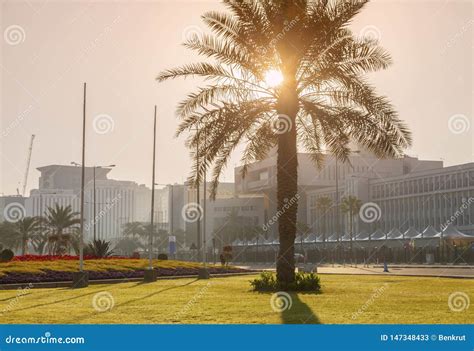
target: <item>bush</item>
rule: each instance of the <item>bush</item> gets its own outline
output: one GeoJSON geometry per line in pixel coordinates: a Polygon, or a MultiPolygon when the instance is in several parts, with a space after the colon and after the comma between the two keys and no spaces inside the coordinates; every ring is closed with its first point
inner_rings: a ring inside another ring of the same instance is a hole
{"type": "Polygon", "coordinates": [[[251,286],[252,286],[254,291],[296,291],[319,292],[321,291],[320,279],[316,274],[312,273],[306,273],[300,272],[296,273],[294,282],[286,286],[281,285],[277,280],[275,274],[270,272],[262,272],[259,277],[250,282],[251,286]]]}
{"type": "Polygon", "coordinates": [[[168,260],[168,256],[169,255],[162,253],[158,255],[158,259],[161,260],[168,260]]]}
{"type": "Polygon", "coordinates": [[[14,255],[13,251],[9,249],[6,249],[0,252],[0,262],[8,262],[12,260],[14,256],[14,255]]]}

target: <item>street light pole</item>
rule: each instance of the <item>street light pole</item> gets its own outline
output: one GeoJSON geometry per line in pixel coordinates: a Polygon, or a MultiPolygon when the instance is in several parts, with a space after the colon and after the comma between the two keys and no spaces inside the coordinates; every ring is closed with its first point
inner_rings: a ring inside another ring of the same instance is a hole
{"type": "Polygon", "coordinates": [[[153,262],[152,264],[153,256],[152,246],[153,244],[154,222],[154,206],[155,184],[155,164],[156,142],[156,119],[157,107],[155,104],[154,111],[154,116],[153,139],[153,150],[152,155],[153,153],[152,168],[152,185],[151,202],[150,225],[149,248],[149,265],[147,270],[145,270],[144,281],[147,282],[151,282],[156,281],[157,277],[157,273],[153,268],[153,262]]]}
{"type": "MultiPolygon", "coordinates": [[[[207,254],[206,249],[207,251],[206,232],[206,209],[207,193],[207,189],[206,178],[207,170],[205,167],[203,177],[203,194],[204,192],[203,201],[203,230],[202,247],[203,251],[202,253],[203,267],[199,269],[198,278],[201,279],[209,279],[209,273],[207,269],[207,254]]],[[[204,149],[207,150],[207,133],[204,127],[204,149]]]]}
{"type": "Polygon", "coordinates": [[[84,83],[83,88],[83,104],[82,147],[82,158],[81,181],[80,204],[80,229],[79,252],[79,261],[80,259],[79,268],[79,272],[74,272],[73,277],[73,288],[82,288],[88,286],[88,272],[84,271],[83,253],[84,249],[83,245],[84,235],[84,197],[85,175],[85,140],[86,118],[86,83],[84,83]]]}
{"type": "Polygon", "coordinates": [[[96,167],[94,164],[93,171],[93,238],[94,242],[95,242],[97,238],[96,235],[96,167]]]}

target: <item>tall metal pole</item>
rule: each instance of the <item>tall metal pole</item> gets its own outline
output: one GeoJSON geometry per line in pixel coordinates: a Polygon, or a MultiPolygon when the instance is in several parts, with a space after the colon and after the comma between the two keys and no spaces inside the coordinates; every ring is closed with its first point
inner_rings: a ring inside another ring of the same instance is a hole
{"type": "Polygon", "coordinates": [[[83,272],[83,268],[84,264],[83,259],[83,251],[84,229],[84,198],[85,176],[85,140],[86,118],[86,84],[84,81],[83,94],[83,120],[82,143],[82,160],[81,179],[81,183],[80,206],[80,239],[79,243],[80,259],[80,271],[83,272]]]}
{"type": "MultiPolygon", "coordinates": [[[[203,232],[203,259],[204,267],[206,267],[207,257],[207,246],[206,235],[207,237],[206,228],[206,212],[207,190],[206,178],[207,174],[207,168],[205,168],[203,178],[203,232]]],[[[207,150],[207,133],[205,128],[204,131],[204,149],[207,150]]]]}
{"type": "Polygon", "coordinates": [[[97,238],[96,235],[96,167],[98,166],[94,165],[93,172],[93,236],[94,242],[95,242],[97,238]]]}
{"type": "Polygon", "coordinates": [[[338,171],[338,165],[337,156],[335,156],[335,168],[336,188],[336,229],[338,242],[340,239],[340,231],[339,212],[339,197],[338,171]]]}
{"type": "Polygon", "coordinates": [[[337,236],[338,250],[340,254],[340,252],[341,239],[340,230],[339,201],[339,191],[338,170],[338,164],[337,155],[334,155],[335,159],[335,168],[336,188],[336,228],[337,236]]]}
{"type": "MultiPolygon", "coordinates": [[[[200,192],[199,171],[199,126],[196,127],[196,128],[198,139],[197,138],[196,149],[196,190],[197,202],[196,200],[198,211],[200,208],[200,192]]],[[[199,212],[197,223],[197,234],[198,256],[198,260],[200,260],[201,252],[201,215],[199,212]]]]}
{"type": "Polygon", "coordinates": [[[153,269],[152,264],[153,255],[152,250],[153,241],[154,223],[154,206],[155,184],[155,162],[156,140],[156,119],[157,107],[155,104],[154,111],[154,117],[153,140],[153,158],[152,165],[153,163],[152,174],[152,186],[151,203],[150,226],[149,249],[149,269],[151,270],[153,269]]]}

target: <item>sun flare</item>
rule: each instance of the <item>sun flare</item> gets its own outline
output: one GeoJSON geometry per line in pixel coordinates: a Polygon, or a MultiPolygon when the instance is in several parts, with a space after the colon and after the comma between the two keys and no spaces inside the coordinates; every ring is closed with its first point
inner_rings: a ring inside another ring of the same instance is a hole
{"type": "Polygon", "coordinates": [[[265,73],[265,82],[269,87],[273,88],[279,86],[283,81],[283,77],[282,73],[278,70],[274,69],[271,69],[265,73]]]}

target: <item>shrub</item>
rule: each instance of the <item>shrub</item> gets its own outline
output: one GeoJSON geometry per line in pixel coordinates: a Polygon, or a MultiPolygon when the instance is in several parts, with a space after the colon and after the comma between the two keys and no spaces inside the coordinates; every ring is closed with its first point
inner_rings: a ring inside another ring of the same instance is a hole
{"type": "Polygon", "coordinates": [[[259,277],[250,282],[251,286],[252,286],[254,291],[296,291],[319,292],[321,291],[320,279],[316,274],[312,273],[308,273],[300,272],[296,273],[294,282],[286,286],[282,286],[277,280],[275,274],[270,272],[262,272],[259,277]]]}
{"type": "Polygon", "coordinates": [[[158,259],[161,260],[168,260],[168,258],[167,254],[162,253],[158,255],[158,259]]]}
{"type": "Polygon", "coordinates": [[[13,251],[9,249],[6,249],[0,252],[0,262],[8,262],[12,260],[14,256],[14,255],[13,251]]]}
{"type": "Polygon", "coordinates": [[[110,256],[113,254],[113,250],[110,250],[110,242],[103,240],[97,239],[99,240],[94,240],[88,244],[85,248],[85,254],[100,258],[105,258],[110,256]]]}

